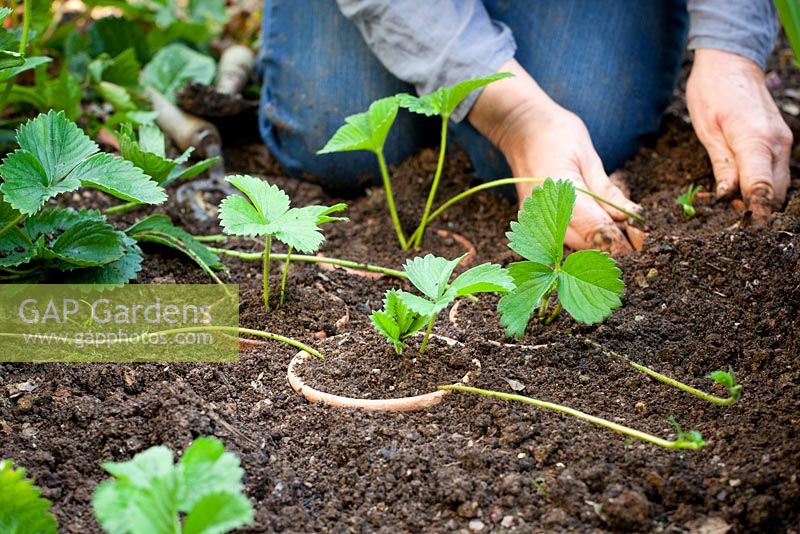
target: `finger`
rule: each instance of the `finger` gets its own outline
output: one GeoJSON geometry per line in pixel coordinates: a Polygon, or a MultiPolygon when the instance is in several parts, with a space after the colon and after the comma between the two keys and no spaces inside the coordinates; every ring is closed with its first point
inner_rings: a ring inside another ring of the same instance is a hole
{"type": "Polygon", "coordinates": [[[739,148],[736,153],[737,164],[739,168],[741,193],[752,214],[754,223],[759,224],[766,223],[772,210],[772,204],[775,198],[775,191],[773,185],[773,151],[766,143],[759,141],[752,141],[739,148]]]}
{"type": "MultiPolygon", "coordinates": [[[[641,212],[641,206],[633,202],[625,195],[621,189],[614,184],[605,172],[599,159],[582,173],[589,190],[599,195],[614,204],[630,212],[637,213],[641,212]]],[[[628,217],[626,214],[612,207],[605,203],[599,202],[600,206],[616,221],[625,221],[628,217]]]]}
{"type": "Polygon", "coordinates": [[[790,168],[790,164],[793,141],[792,131],[787,127],[781,131],[774,150],[773,161],[773,188],[776,209],[780,209],[785,199],[791,181],[790,168]]]}
{"type": "Polygon", "coordinates": [[[609,215],[592,198],[578,194],[572,220],[566,234],[565,241],[568,246],[575,249],[595,248],[615,254],[631,251],[632,247],[623,233],[615,224],[609,215]]]}
{"type": "Polygon", "coordinates": [[[715,132],[708,137],[704,143],[710,159],[716,183],[716,197],[719,199],[727,199],[733,196],[739,188],[739,175],[736,158],[725,141],[721,131],[715,132]]]}

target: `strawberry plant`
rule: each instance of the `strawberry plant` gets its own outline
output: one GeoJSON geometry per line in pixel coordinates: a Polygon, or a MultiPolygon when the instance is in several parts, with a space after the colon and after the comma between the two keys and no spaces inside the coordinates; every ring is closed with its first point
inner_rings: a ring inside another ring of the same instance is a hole
{"type": "Polygon", "coordinates": [[[372,323],[376,330],[384,336],[394,347],[396,352],[399,356],[405,347],[404,340],[425,327],[429,319],[413,311],[404,303],[397,290],[388,290],[384,299],[384,306],[382,310],[373,312],[370,317],[372,323]]]}
{"type": "Polygon", "coordinates": [[[610,315],[611,311],[621,305],[620,298],[624,285],[620,278],[621,271],[606,253],[595,250],[585,250],[572,253],[564,259],[563,244],[574,206],[576,195],[574,186],[568,181],[555,182],[549,179],[525,201],[517,222],[511,222],[511,231],[507,233],[510,248],[527,260],[511,264],[509,270],[516,286],[512,292],[504,296],[498,304],[501,322],[509,336],[522,337],[536,307],[539,307],[539,320],[551,322],[563,307],[575,320],[587,324],[600,322],[610,315]],[[547,312],[552,293],[557,293],[559,302],[548,317],[547,312]]]}
{"type": "Polygon", "coordinates": [[[173,464],[173,452],[163,446],[152,447],[126,462],[105,462],[102,467],[115,478],[100,483],[93,494],[92,503],[98,521],[104,530],[111,533],[150,534],[198,533],[203,532],[225,533],[253,523],[254,510],[243,490],[242,477],[244,472],[236,455],[225,451],[222,441],[212,437],[199,437],[187,448],[177,464],[173,464]]]}
{"type": "Polygon", "coordinates": [[[0,532],[7,534],[55,534],[58,530],[56,519],[50,512],[51,502],[41,497],[41,490],[30,480],[25,477],[25,469],[19,468],[14,470],[12,460],[0,460],[0,532]]]}
{"type": "Polygon", "coordinates": [[[265,241],[263,260],[263,290],[265,307],[269,310],[269,277],[271,248],[273,237],[288,246],[281,286],[281,304],[284,298],[286,278],[293,249],[306,253],[316,253],[325,239],[318,225],[322,223],[347,220],[346,218],[330,216],[347,208],[345,204],[337,204],[331,207],[321,206],[309,206],[302,208],[290,208],[290,200],[287,194],[276,186],[254,177],[242,175],[225,178],[229,183],[244,193],[247,198],[237,195],[227,197],[220,205],[219,215],[224,231],[230,235],[257,237],[263,237],[265,241]]]}
{"type": "Polygon", "coordinates": [[[77,126],[60,112],[51,111],[27,122],[16,132],[19,148],[6,157],[0,167],[0,270],[5,280],[30,281],[46,280],[53,272],[60,272],[60,282],[120,284],[133,279],[141,266],[141,251],[134,240],[110,226],[103,215],[94,210],[70,210],[58,207],[44,207],[47,202],[62,193],[74,191],[82,187],[93,187],[121,199],[140,203],[155,204],[163,202],[166,197],[164,190],[130,162],[102,152],[77,126]]]}
{"type": "Polygon", "coordinates": [[[5,109],[6,102],[14,86],[15,79],[18,74],[35,68],[51,61],[50,57],[38,56],[27,56],[32,15],[31,10],[32,0],[24,0],[23,7],[23,25],[18,37],[16,32],[6,29],[4,22],[13,12],[12,8],[4,7],[0,8],[0,81],[4,86],[0,91],[0,110],[5,109]]]}
{"type": "Polygon", "coordinates": [[[685,192],[680,195],[676,200],[676,203],[682,207],[683,213],[686,217],[691,217],[696,214],[696,210],[693,204],[696,195],[703,189],[702,185],[694,186],[690,184],[685,192]]]}
{"type": "MultiPolygon", "coordinates": [[[[481,293],[505,293],[514,289],[514,283],[507,270],[498,265],[486,263],[472,268],[462,273],[450,283],[450,279],[456,267],[466,258],[466,254],[453,260],[449,260],[429,254],[423,257],[406,260],[405,270],[409,280],[423,296],[400,290],[397,294],[401,302],[412,312],[424,318],[427,323],[427,329],[420,348],[420,354],[425,352],[433,325],[438,314],[459,298],[481,293]]],[[[396,347],[397,336],[389,335],[382,330],[383,324],[379,318],[377,329],[396,347]]],[[[397,316],[398,311],[387,309],[383,312],[388,316],[397,316]]],[[[406,331],[417,324],[413,319],[406,331]]],[[[394,329],[388,329],[388,334],[394,334],[394,329]]]]}

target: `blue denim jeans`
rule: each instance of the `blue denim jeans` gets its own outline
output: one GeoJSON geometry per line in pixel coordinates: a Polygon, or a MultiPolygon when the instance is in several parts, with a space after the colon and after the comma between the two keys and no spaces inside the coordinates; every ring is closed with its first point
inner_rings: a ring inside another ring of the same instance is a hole
{"type": "MultiPolygon", "coordinates": [[[[635,154],[646,136],[656,131],[664,111],[670,102],[682,59],[688,23],[685,0],[483,0],[491,17],[510,26],[518,46],[516,59],[556,102],[580,116],[587,126],[595,146],[609,173],[635,154]]],[[[354,25],[341,14],[334,0],[267,0],[263,20],[263,47],[258,62],[263,81],[260,121],[261,135],[271,151],[289,174],[310,179],[337,190],[356,189],[378,179],[374,154],[359,152],[319,156],[315,155],[348,115],[366,110],[373,100],[400,92],[413,92],[413,87],[393,77],[371,53],[354,25]]],[[[439,121],[401,111],[385,146],[387,162],[398,163],[424,147],[438,144],[439,121]]],[[[511,175],[504,157],[466,121],[451,125],[451,139],[468,153],[478,179],[488,180],[511,175]]]]}

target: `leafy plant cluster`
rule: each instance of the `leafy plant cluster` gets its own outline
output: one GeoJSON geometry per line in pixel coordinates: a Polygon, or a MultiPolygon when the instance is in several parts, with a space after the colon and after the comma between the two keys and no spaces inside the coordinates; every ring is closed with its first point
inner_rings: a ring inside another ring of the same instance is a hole
{"type": "MultiPolygon", "coordinates": [[[[236,455],[225,451],[222,441],[212,437],[199,437],[187,448],[177,463],[173,463],[173,451],[163,446],[151,447],[125,462],[106,462],[102,466],[113,478],[100,483],[95,490],[92,501],[96,517],[104,531],[115,534],[223,534],[254,523],[254,509],[243,491],[242,479],[244,472],[236,455]]],[[[25,469],[14,469],[11,461],[3,459],[0,463],[0,531],[6,534],[55,534],[58,530],[57,521],[50,511],[51,502],[39,496],[42,491],[25,477],[25,469]]]]}

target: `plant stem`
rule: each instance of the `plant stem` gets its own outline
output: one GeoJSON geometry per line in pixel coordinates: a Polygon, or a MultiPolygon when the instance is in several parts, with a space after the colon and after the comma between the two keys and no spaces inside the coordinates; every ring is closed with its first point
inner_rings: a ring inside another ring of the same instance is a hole
{"type": "MultiPolygon", "coordinates": [[[[23,24],[18,53],[25,57],[28,42],[31,19],[31,0],[24,0],[23,5],[23,24]]],[[[7,80],[2,96],[0,96],[0,113],[4,110],[6,102],[14,84],[16,76],[14,76],[7,80]]]]}
{"type": "Polygon", "coordinates": [[[21,222],[25,219],[26,215],[25,214],[21,214],[6,225],[0,229],[0,237],[6,233],[17,226],[21,222]]]}
{"type": "MultiPolygon", "coordinates": [[[[544,183],[545,179],[525,177],[509,178],[500,179],[484,183],[469,189],[453,197],[446,201],[433,212],[428,218],[428,222],[436,218],[452,205],[474,194],[484,190],[500,186],[521,183],[544,183]]],[[[628,211],[603,197],[584,188],[576,187],[576,191],[583,193],[602,203],[607,205],[621,212],[627,216],[639,222],[644,222],[645,219],[641,215],[628,211]]],[[[413,241],[417,236],[418,230],[408,238],[413,241]]]]}
{"type": "Polygon", "coordinates": [[[284,303],[285,291],[286,282],[290,264],[292,251],[292,247],[290,245],[287,251],[282,277],[279,304],[281,307],[284,303]]]}
{"type": "Polygon", "coordinates": [[[213,234],[215,235],[194,236],[198,242],[224,242],[228,240],[229,236],[222,234],[213,234]]]}
{"type": "MultiPolygon", "coordinates": [[[[407,275],[402,271],[389,268],[346,260],[321,256],[297,255],[292,255],[292,261],[298,261],[333,265],[362,271],[379,273],[396,278],[406,279],[407,275]]],[[[235,250],[212,247],[208,247],[209,251],[222,255],[238,258],[245,261],[260,261],[265,257],[263,253],[257,252],[251,253],[235,250]]],[[[271,260],[278,261],[283,261],[287,258],[285,254],[276,254],[271,254],[271,260]]]]}
{"type": "Polygon", "coordinates": [[[417,229],[414,234],[417,237],[410,239],[412,248],[417,248],[421,246],[429,215],[438,187],[442,172],[446,154],[447,138],[449,116],[442,116],[441,135],[441,142],[439,156],[436,170],[421,221],[417,229]]]}
{"type": "Polygon", "coordinates": [[[408,243],[404,234],[396,209],[389,175],[382,149],[376,152],[387,200],[387,202],[390,213],[397,236],[402,249],[407,251],[408,247],[408,243]]]}
{"type": "Polygon", "coordinates": [[[539,311],[537,318],[538,322],[543,322],[546,316],[546,314],[549,304],[549,300],[552,293],[552,290],[544,294],[540,300],[539,311]]]}
{"type": "Polygon", "coordinates": [[[557,302],[551,313],[544,322],[545,325],[550,325],[555,319],[558,315],[562,309],[561,303],[557,302]]]}
{"type": "Polygon", "coordinates": [[[436,316],[432,316],[430,320],[427,327],[419,352],[421,354],[425,352],[428,342],[436,316]]]}
{"type": "Polygon", "coordinates": [[[594,424],[599,425],[629,436],[646,441],[658,446],[670,449],[698,449],[702,447],[694,442],[679,440],[671,441],[609,421],[605,419],[587,414],[578,410],[561,405],[524,396],[458,385],[439,386],[440,390],[452,390],[472,393],[480,395],[525,403],[546,409],[560,412],[594,424]]]}
{"type": "Polygon", "coordinates": [[[265,246],[263,255],[263,289],[264,301],[266,310],[270,310],[269,299],[269,280],[270,258],[272,235],[267,235],[265,239],[265,246]]]}
{"type": "Polygon", "coordinates": [[[110,215],[127,212],[132,210],[142,205],[142,203],[136,202],[129,202],[110,207],[104,210],[103,213],[106,215],[110,215]]]}
{"type": "Polygon", "coordinates": [[[726,398],[721,398],[692,387],[679,381],[657,372],[645,366],[632,361],[629,357],[611,350],[607,349],[600,344],[590,339],[584,337],[575,336],[586,344],[599,349],[606,355],[618,359],[625,361],[629,366],[661,382],[704,400],[720,406],[726,406],[734,404],[738,399],[740,395],[731,395],[726,398]]]}

